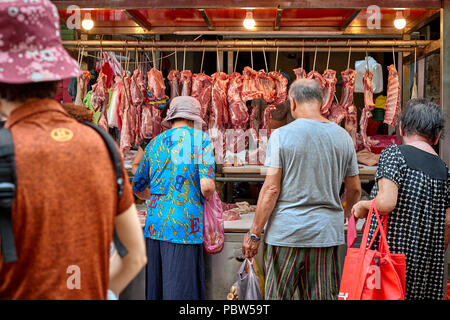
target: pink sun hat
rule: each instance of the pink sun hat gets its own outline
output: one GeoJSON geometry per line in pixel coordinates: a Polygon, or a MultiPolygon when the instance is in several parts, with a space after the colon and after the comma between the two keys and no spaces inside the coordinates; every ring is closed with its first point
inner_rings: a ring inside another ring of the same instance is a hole
{"type": "Polygon", "coordinates": [[[54,4],[47,0],[0,0],[0,82],[14,84],[61,80],[81,76],[81,71],[76,60],[71,57],[61,44],[60,23],[58,11],[54,4]]]}

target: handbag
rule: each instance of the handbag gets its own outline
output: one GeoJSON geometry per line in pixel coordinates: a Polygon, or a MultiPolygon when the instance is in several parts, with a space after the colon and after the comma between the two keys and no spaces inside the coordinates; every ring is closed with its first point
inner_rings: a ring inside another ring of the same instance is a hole
{"type": "Polygon", "coordinates": [[[380,217],[376,207],[375,200],[373,200],[371,206],[365,226],[362,240],[360,248],[348,248],[345,260],[339,293],[338,300],[405,300],[406,273],[406,260],[404,254],[391,254],[387,243],[386,234],[388,216],[380,217]],[[368,246],[367,244],[371,221],[373,214],[377,220],[377,227],[368,246]],[[380,244],[378,250],[371,249],[378,234],[380,234],[380,244]]]}

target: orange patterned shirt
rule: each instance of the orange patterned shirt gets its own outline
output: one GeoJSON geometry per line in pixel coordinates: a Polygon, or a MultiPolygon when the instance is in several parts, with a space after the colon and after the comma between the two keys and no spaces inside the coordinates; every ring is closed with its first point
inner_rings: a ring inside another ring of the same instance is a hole
{"type": "Polygon", "coordinates": [[[71,118],[56,101],[49,99],[42,99],[33,101],[14,110],[8,118],[5,126],[10,129],[14,140],[17,174],[17,191],[12,210],[12,219],[18,262],[4,264],[0,253],[0,299],[106,299],[109,282],[109,250],[112,239],[115,216],[127,210],[133,203],[134,199],[126,170],[123,168],[125,185],[122,197],[118,202],[113,164],[105,143],[97,132],[71,118]]]}

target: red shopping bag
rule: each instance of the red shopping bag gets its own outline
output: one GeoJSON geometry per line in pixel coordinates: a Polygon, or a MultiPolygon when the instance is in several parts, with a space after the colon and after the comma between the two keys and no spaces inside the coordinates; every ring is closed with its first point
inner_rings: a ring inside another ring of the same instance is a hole
{"type": "Polygon", "coordinates": [[[406,267],[405,254],[391,254],[386,240],[387,216],[380,217],[375,204],[375,200],[373,200],[364,230],[363,237],[360,248],[348,248],[343,271],[338,300],[405,300],[406,267]],[[374,212],[378,223],[377,228],[368,247],[366,249],[372,216],[374,212]],[[380,243],[378,251],[371,248],[378,233],[380,234],[380,243]]]}

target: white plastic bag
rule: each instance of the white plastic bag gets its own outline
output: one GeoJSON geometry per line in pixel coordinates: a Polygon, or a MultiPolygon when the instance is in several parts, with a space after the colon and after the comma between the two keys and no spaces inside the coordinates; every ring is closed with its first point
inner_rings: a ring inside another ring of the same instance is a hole
{"type": "MultiPolygon", "coordinates": [[[[383,91],[383,69],[381,65],[373,58],[369,56],[368,59],[369,70],[373,75],[372,81],[373,83],[373,93],[379,93],[383,91]]],[[[363,93],[364,91],[363,77],[367,69],[367,63],[365,58],[364,60],[360,60],[355,62],[356,77],[355,78],[355,88],[354,92],[363,93]]]]}
{"type": "Polygon", "coordinates": [[[252,260],[246,259],[241,266],[238,273],[238,279],[237,283],[238,289],[238,300],[263,300],[262,293],[259,283],[258,277],[254,269],[253,265],[254,257],[252,260]],[[248,268],[245,267],[248,263],[248,268]]]}

